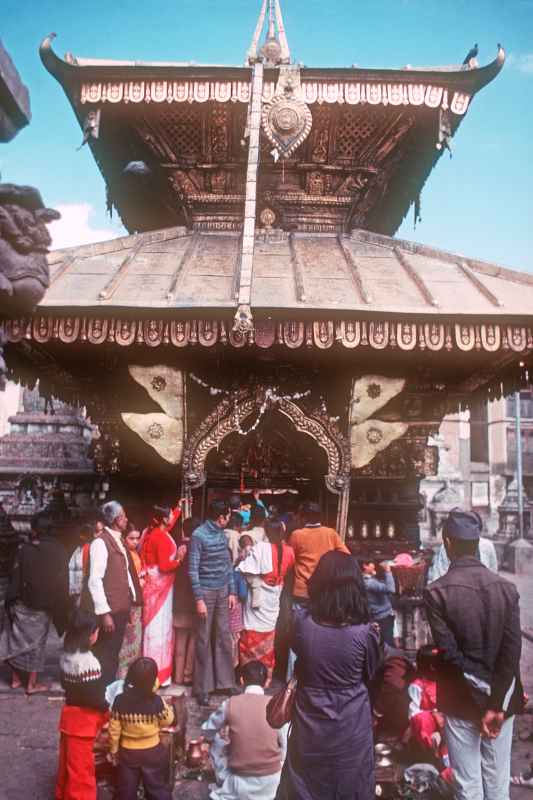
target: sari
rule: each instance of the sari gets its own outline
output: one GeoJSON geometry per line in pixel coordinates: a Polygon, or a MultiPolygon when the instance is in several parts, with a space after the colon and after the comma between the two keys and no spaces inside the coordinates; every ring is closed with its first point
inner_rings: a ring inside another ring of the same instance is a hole
{"type": "MultiPolygon", "coordinates": [[[[126,627],[118,661],[117,679],[125,679],[129,667],[134,660],[141,656],[142,650],[143,629],[142,626],[142,605],[132,605],[130,613],[130,617],[126,627]]],[[[144,584],[144,568],[140,556],[135,551],[129,551],[142,587],[144,584]]]]}
{"type": "Polygon", "coordinates": [[[160,524],[146,531],[143,536],[141,555],[145,565],[145,583],[143,591],[144,606],[142,615],[143,631],[143,655],[154,659],[158,666],[158,680],[161,685],[168,685],[171,681],[174,649],[173,606],[173,588],[176,569],[179,563],[176,559],[177,547],[169,532],[179,517],[181,511],[177,508],[172,511],[171,520],[168,526],[160,524]]]}

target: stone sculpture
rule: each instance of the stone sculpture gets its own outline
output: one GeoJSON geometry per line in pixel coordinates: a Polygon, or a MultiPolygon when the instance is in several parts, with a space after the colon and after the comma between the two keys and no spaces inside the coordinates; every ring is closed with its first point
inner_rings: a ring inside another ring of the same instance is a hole
{"type": "Polygon", "coordinates": [[[46,255],[51,244],[51,237],[45,224],[61,218],[59,212],[45,207],[40,194],[35,188],[0,182],[0,308],[3,314],[30,312],[42,298],[49,285],[49,272],[46,255]]]}

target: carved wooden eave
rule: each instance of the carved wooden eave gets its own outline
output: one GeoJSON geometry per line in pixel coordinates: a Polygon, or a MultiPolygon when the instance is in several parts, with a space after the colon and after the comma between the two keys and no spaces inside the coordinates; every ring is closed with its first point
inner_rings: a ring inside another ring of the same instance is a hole
{"type": "Polygon", "coordinates": [[[389,369],[427,370],[434,380],[459,396],[489,384],[497,389],[500,382],[529,370],[533,348],[533,276],[410,242],[358,230],[349,236],[287,234],[277,231],[257,230],[252,257],[251,310],[254,323],[247,329],[234,329],[233,321],[239,305],[241,237],[236,234],[190,233],[179,227],[50,253],[51,286],[33,316],[6,321],[3,330],[18,356],[26,362],[34,349],[65,365],[80,360],[112,357],[126,363],[141,351],[145,360],[160,358],[269,358],[320,359],[323,366],[366,362],[372,371],[378,364],[389,369]]]}
{"type": "MultiPolygon", "coordinates": [[[[49,37],[40,47],[43,63],[62,85],[107,184],[109,205],[114,205],[128,230],[147,231],[178,224],[200,230],[243,230],[245,211],[248,113],[251,96],[253,66],[233,67],[177,63],[121,62],[55,56],[49,37]],[[144,178],[125,177],[124,167],[132,160],[147,166],[144,178]]],[[[299,67],[298,100],[309,117],[310,131],[276,164],[263,113],[259,161],[257,218],[265,209],[274,215],[277,226],[287,230],[343,233],[360,226],[389,236],[395,232],[466,113],[473,96],[497,75],[506,57],[501,47],[495,60],[485,67],[382,70],[299,67]]],[[[261,99],[263,110],[280,98],[280,80],[287,63],[275,67],[265,63],[261,99]]]]}
{"type": "MultiPolygon", "coordinates": [[[[149,62],[78,58],[68,53],[64,60],[58,57],[52,47],[53,35],[44,39],[39,50],[43,64],[62,86],[73,103],[139,103],[143,102],[168,103],[217,101],[249,103],[251,88],[251,67],[198,64],[193,62],[149,62]]],[[[302,83],[304,99],[307,104],[331,103],[354,105],[358,103],[404,105],[450,108],[456,114],[464,114],[472,97],[498,75],[505,61],[505,51],[500,45],[495,59],[485,66],[466,69],[460,64],[442,67],[390,69],[302,67],[302,83]]],[[[268,101],[274,94],[277,69],[266,67],[263,98],[268,101]]]]}

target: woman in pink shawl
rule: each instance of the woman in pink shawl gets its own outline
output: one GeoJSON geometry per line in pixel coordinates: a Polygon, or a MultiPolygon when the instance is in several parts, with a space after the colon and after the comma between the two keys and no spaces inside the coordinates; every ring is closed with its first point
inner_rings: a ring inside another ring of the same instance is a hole
{"type": "Polygon", "coordinates": [[[174,645],[173,634],[173,586],[176,568],[183,562],[186,554],[186,547],[178,548],[170,533],[181,514],[181,500],[174,509],[155,506],[152,522],[143,534],[141,546],[141,555],[146,571],[146,580],[143,592],[143,655],[154,659],[158,665],[158,677],[160,685],[168,685],[171,681],[174,645]]]}

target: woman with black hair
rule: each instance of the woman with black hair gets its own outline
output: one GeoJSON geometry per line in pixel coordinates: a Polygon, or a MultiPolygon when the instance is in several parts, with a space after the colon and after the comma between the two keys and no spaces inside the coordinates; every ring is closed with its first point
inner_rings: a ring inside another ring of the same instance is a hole
{"type": "Polygon", "coordinates": [[[294,610],[291,646],[297,657],[295,671],[297,686],[287,756],[276,800],[373,800],[375,793],[372,718],[367,685],[378,665],[380,657],[379,633],[369,622],[366,594],[360,570],[354,558],[342,552],[332,551],[322,556],[308,584],[310,600],[309,607],[294,610]]]}
{"type": "Polygon", "coordinates": [[[61,684],[65,692],[65,701],[59,723],[60,737],[59,762],[55,794],[56,800],[96,800],[97,790],[93,749],[95,739],[108,717],[105,696],[105,682],[103,678],[101,665],[91,649],[97,640],[99,632],[98,618],[92,612],[79,608],[74,611],[67,630],[60,659],[61,684]]]}
{"type": "Polygon", "coordinates": [[[283,523],[276,519],[269,518],[265,524],[265,530],[268,541],[256,543],[249,554],[238,564],[237,569],[244,574],[250,587],[243,608],[243,627],[239,641],[239,653],[241,666],[253,660],[259,660],[265,665],[268,671],[267,687],[270,685],[275,664],[275,629],[280,610],[280,599],[284,581],[287,574],[294,566],[294,554],[292,548],[284,542],[285,529],[283,523]]]}
{"type": "Polygon", "coordinates": [[[142,780],[147,800],[172,800],[172,794],[167,781],[168,759],[166,751],[160,740],[160,730],[174,723],[174,712],[156,692],[159,684],[157,679],[158,667],[154,659],[141,657],[132,663],[127,674],[123,692],[116,697],[113,704],[109,728],[110,756],[112,763],[118,766],[117,783],[117,800],[136,800],[139,786],[142,780]]]}
{"type": "Polygon", "coordinates": [[[143,656],[154,658],[159,667],[159,683],[164,686],[169,685],[172,677],[174,650],[173,621],[173,588],[176,570],[184,561],[187,550],[184,546],[177,547],[171,532],[181,515],[182,499],[174,508],[154,506],[152,521],[143,534],[140,555],[145,567],[145,583],[143,589],[143,656]]]}

